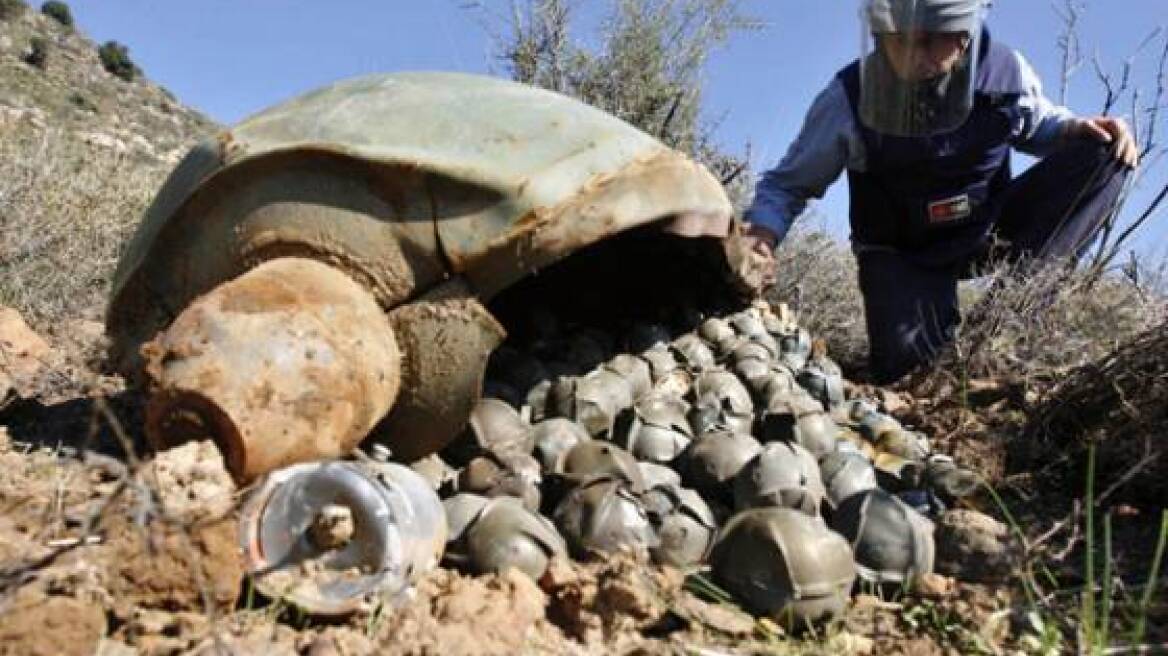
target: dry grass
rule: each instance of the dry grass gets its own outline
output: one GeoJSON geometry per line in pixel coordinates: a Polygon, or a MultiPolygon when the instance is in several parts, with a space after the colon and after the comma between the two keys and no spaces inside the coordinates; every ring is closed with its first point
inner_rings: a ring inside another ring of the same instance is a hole
{"type": "Polygon", "coordinates": [[[831,356],[847,369],[853,369],[863,364],[867,354],[867,343],[862,300],[858,287],[855,260],[849,248],[824,232],[797,227],[784,241],[776,254],[778,281],[770,293],[772,300],[787,303],[798,313],[801,324],[813,334],[826,340],[831,356]]]}
{"type": "Polygon", "coordinates": [[[49,330],[64,319],[100,317],[119,251],[169,168],[156,161],[85,144],[69,131],[54,129],[31,129],[21,121],[0,123],[0,234],[0,304],[17,308],[37,330],[49,330]]]}
{"type": "MultiPolygon", "coordinates": [[[[1055,380],[1072,370],[1105,357],[1126,342],[1164,321],[1168,314],[1163,272],[1168,263],[1141,267],[1139,276],[1116,273],[1095,278],[1086,270],[1070,268],[1065,262],[1031,263],[1012,266],[1003,264],[988,271],[985,276],[962,284],[959,292],[965,317],[956,342],[931,373],[941,377],[1000,378],[1024,384],[1055,380]]],[[[771,292],[772,300],[785,302],[798,312],[803,326],[827,340],[830,353],[849,370],[863,364],[867,351],[863,301],[858,288],[855,259],[847,245],[818,230],[796,229],[783,243],[777,253],[778,283],[771,292]]]]}
{"type": "Polygon", "coordinates": [[[1168,299],[1149,286],[1137,285],[1119,275],[1092,276],[1087,270],[1072,268],[1065,262],[1027,262],[1014,265],[1000,264],[984,277],[966,285],[962,291],[965,319],[953,350],[940,366],[951,373],[974,378],[998,378],[1028,385],[1058,380],[1071,370],[1099,360],[1168,317],[1168,299]]]}

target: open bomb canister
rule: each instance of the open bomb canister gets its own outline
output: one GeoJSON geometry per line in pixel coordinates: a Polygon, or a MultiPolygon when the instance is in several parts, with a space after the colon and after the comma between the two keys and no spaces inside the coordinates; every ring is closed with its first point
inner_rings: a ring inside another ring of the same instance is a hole
{"type": "Polygon", "coordinates": [[[439,498],[422,476],[400,464],[374,461],[329,461],[298,464],[269,473],[246,499],[241,509],[240,540],[246,567],[256,588],[269,597],[284,599],[313,615],[340,616],[356,611],[373,598],[401,599],[416,579],[439,562],[447,537],[447,519],[439,498]]]}

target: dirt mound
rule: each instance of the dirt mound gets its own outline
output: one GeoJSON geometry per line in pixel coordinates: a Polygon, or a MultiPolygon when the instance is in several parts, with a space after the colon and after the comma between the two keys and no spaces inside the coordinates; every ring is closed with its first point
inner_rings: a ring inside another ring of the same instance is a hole
{"type": "Polygon", "coordinates": [[[437,570],[419,585],[416,599],[393,611],[388,611],[384,622],[377,634],[378,642],[391,652],[448,656],[491,653],[501,654],[528,651],[559,652],[556,647],[562,640],[555,628],[547,622],[544,614],[545,596],[531,579],[513,569],[499,576],[465,577],[449,570],[437,570]]]}
{"type": "Polygon", "coordinates": [[[28,656],[87,655],[95,653],[99,641],[107,630],[106,616],[100,606],[64,596],[48,596],[26,592],[0,608],[0,654],[28,656]]]}
{"type": "Polygon", "coordinates": [[[3,407],[10,396],[27,395],[30,379],[42,370],[50,350],[48,343],[28,327],[20,313],[13,309],[0,306],[0,407],[3,407]]]}

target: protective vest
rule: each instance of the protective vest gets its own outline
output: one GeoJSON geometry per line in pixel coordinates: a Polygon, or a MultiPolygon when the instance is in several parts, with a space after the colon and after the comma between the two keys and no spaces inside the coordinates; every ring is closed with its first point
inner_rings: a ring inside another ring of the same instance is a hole
{"type": "Polygon", "coordinates": [[[863,125],[858,113],[860,86],[859,60],[837,73],[846,91],[866,151],[867,171],[848,170],[852,240],[861,251],[866,247],[889,248],[911,254],[925,264],[945,265],[957,263],[981,247],[994,219],[991,201],[1010,182],[1009,141],[1021,119],[1017,102],[1023,91],[1020,66],[1012,48],[992,41],[987,33],[982,33],[973,107],[965,124],[953,131],[925,137],[898,137],[877,133],[863,125]]]}

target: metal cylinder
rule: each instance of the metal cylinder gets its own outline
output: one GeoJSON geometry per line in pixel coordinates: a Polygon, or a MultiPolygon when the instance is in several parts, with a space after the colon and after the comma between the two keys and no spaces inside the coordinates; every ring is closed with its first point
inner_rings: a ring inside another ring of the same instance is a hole
{"type": "Polygon", "coordinates": [[[313,614],[334,616],[350,613],[372,598],[395,598],[440,561],[447,538],[448,524],[440,499],[421,475],[397,463],[330,461],[295,465],[270,473],[246,500],[241,511],[240,541],[248,571],[257,587],[268,596],[282,598],[313,614]]]}
{"type": "Polygon", "coordinates": [[[281,258],[266,262],[204,295],[187,307],[167,329],[143,348],[153,389],[145,420],[148,438],[160,449],[194,438],[210,437],[218,443],[234,476],[243,482],[292,463],[342,456],[350,452],[391,408],[400,387],[400,354],[389,321],[368,290],[335,268],[306,258],[281,258]]]}

